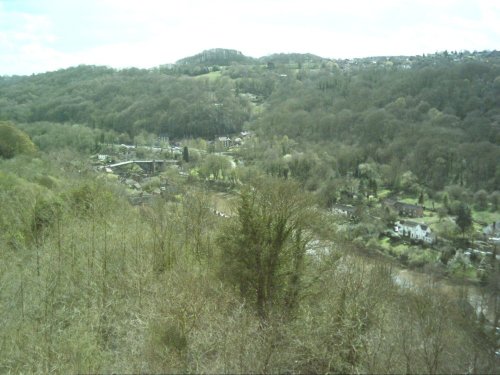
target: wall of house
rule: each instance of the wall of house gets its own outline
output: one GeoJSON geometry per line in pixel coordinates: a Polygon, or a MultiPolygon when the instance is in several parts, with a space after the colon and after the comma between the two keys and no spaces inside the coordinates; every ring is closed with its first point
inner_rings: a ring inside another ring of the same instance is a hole
{"type": "Polygon", "coordinates": [[[397,225],[401,234],[409,237],[412,239],[423,241],[428,243],[432,243],[432,238],[428,237],[427,233],[431,234],[431,233],[428,229],[424,230],[419,226],[413,227],[415,226],[407,226],[403,224],[400,223],[397,225]]]}

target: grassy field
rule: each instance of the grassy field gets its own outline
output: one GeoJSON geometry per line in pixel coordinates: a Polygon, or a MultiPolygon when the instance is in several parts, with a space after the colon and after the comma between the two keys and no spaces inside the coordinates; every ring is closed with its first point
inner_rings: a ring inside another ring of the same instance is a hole
{"type": "Polygon", "coordinates": [[[392,191],[388,189],[380,189],[377,194],[379,199],[384,199],[391,195],[392,193],[392,191]]]}
{"type": "Polygon", "coordinates": [[[472,215],[474,220],[482,223],[486,223],[489,224],[500,220],[500,213],[496,212],[486,211],[478,211],[473,208],[472,209],[472,215]]]}
{"type": "Polygon", "coordinates": [[[428,211],[424,211],[424,215],[422,218],[418,218],[416,221],[424,223],[428,225],[430,225],[438,223],[440,220],[437,214],[433,212],[428,211]]]}
{"type": "Polygon", "coordinates": [[[403,198],[398,199],[398,201],[413,205],[418,204],[418,198],[414,197],[401,197],[403,198]]]}
{"type": "Polygon", "coordinates": [[[418,245],[410,244],[406,242],[393,242],[388,238],[379,239],[378,244],[380,249],[387,254],[401,261],[404,265],[408,265],[410,268],[421,267],[425,266],[427,264],[432,264],[438,261],[440,253],[429,248],[424,248],[418,245]]]}
{"type": "Polygon", "coordinates": [[[197,79],[204,79],[208,78],[210,80],[214,80],[221,77],[221,71],[215,71],[211,72],[195,77],[197,79]]]}

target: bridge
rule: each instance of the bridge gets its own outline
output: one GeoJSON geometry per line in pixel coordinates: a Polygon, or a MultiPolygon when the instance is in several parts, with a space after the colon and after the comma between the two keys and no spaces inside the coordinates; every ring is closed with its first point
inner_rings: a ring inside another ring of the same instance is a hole
{"type": "Polygon", "coordinates": [[[178,160],[128,160],[130,161],[125,161],[117,163],[107,165],[106,167],[111,169],[118,168],[132,164],[136,164],[149,174],[155,174],[159,170],[168,165],[174,165],[178,164],[178,160]]]}

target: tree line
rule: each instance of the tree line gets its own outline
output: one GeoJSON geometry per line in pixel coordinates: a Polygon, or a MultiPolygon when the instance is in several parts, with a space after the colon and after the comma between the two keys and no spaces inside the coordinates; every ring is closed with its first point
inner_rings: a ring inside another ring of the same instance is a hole
{"type": "MultiPolygon", "coordinates": [[[[272,55],[263,60],[226,62],[215,77],[191,77],[165,69],[144,70],[132,68],[117,71],[106,67],[83,66],[27,77],[0,77],[0,119],[22,123],[48,122],[80,124],[114,133],[129,141],[144,132],[176,138],[202,137],[207,139],[238,132],[245,128],[256,130],[263,139],[287,136],[318,155],[323,154],[336,161],[339,175],[353,174],[360,163],[375,163],[383,170],[398,169],[386,179],[390,187],[397,188],[403,183],[403,173],[410,171],[422,185],[436,192],[450,185],[468,186],[473,192],[483,189],[490,192],[500,186],[499,153],[499,136],[500,68],[498,55],[466,54],[445,54],[422,57],[377,59],[374,64],[369,58],[353,62],[331,61],[308,55],[272,55]]],[[[213,50],[199,56],[204,61],[210,56],[240,56],[237,52],[213,50]]],[[[195,66],[188,58],[181,66],[195,66]]]]}

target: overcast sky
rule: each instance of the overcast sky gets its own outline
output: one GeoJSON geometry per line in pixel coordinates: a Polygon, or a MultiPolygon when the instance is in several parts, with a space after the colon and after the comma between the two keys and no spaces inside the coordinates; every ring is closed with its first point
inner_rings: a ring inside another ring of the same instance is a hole
{"type": "Polygon", "coordinates": [[[500,0],[238,0],[81,0],[0,0],[0,75],[29,74],[55,70],[81,64],[105,65],[117,68],[132,67],[148,68],[175,61],[210,48],[227,48],[239,50],[246,55],[254,57],[283,52],[313,53],[328,58],[347,58],[386,55],[413,55],[440,51],[485,50],[500,49],[500,0]]]}

